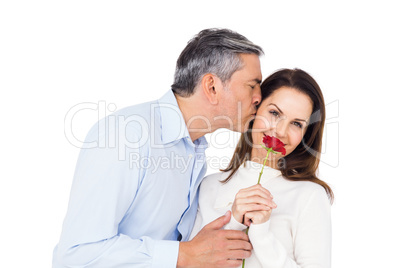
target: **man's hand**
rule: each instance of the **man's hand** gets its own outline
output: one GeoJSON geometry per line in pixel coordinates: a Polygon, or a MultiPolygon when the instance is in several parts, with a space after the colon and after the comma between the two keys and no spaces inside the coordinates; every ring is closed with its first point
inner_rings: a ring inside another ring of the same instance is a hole
{"type": "Polygon", "coordinates": [[[239,267],[242,263],[242,259],[247,258],[251,255],[251,251],[252,247],[246,234],[242,231],[228,230],[221,230],[221,228],[229,222],[231,215],[229,210],[225,215],[208,224],[189,242],[181,242],[179,248],[179,253],[177,267],[239,267]]]}

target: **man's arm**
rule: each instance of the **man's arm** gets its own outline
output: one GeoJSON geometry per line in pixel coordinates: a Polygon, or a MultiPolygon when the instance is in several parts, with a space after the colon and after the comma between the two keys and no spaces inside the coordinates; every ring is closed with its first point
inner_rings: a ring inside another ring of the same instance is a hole
{"type": "Polygon", "coordinates": [[[177,267],[239,267],[242,263],[242,259],[247,258],[251,255],[252,246],[249,242],[248,237],[243,231],[223,230],[221,228],[228,223],[231,217],[231,213],[228,211],[225,215],[208,224],[189,242],[180,242],[179,253],[177,264],[177,267]]]}
{"type": "Polygon", "coordinates": [[[66,267],[89,267],[93,268],[98,267],[126,267],[131,264],[134,267],[175,267],[177,254],[179,245],[179,242],[174,241],[154,240],[148,237],[142,237],[138,239],[133,239],[124,235],[120,234],[105,240],[86,244],[81,244],[70,248],[64,251],[54,252],[58,255],[53,261],[53,268],[66,267]]]}
{"type": "MultiPolygon", "coordinates": [[[[85,149],[81,150],[75,172],[68,209],[59,243],[54,252],[53,267],[127,267],[127,265],[151,267],[160,267],[162,262],[168,267],[175,267],[179,248],[179,242],[171,241],[155,240],[147,236],[133,238],[123,234],[119,230],[121,221],[127,216],[127,212],[132,205],[141,181],[143,171],[135,166],[130,166],[130,153],[141,154],[140,149],[114,146],[116,147],[85,149]]],[[[87,141],[98,140],[100,145],[107,139],[96,131],[97,127],[94,127],[88,136],[87,141]]],[[[127,127],[125,134],[133,136],[132,130],[127,127]]],[[[139,226],[144,223],[138,222],[139,226]]]]}

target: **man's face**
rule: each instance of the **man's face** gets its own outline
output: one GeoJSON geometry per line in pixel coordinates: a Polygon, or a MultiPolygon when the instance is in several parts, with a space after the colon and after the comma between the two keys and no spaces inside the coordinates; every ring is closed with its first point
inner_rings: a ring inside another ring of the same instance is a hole
{"type": "Polygon", "coordinates": [[[252,54],[240,54],[243,63],[243,67],[234,73],[230,79],[225,84],[223,92],[221,105],[223,116],[228,116],[228,125],[223,127],[236,131],[241,132],[246,132],[249,122],[255,117],[256,111],[256,106],[261,102],[261,90],[260,85],[262,78],[259,56],[252,54]]]}

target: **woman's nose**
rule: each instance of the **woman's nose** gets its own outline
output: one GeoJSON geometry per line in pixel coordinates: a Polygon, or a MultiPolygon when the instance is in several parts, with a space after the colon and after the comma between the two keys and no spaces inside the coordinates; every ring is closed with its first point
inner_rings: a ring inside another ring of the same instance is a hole
{"type": "Polygon", "coordinates": [[[279,119],[276,123],[274,130],[275,133],[277,138],[285,137],[287,133],[287,125],[284,119],[279,119]]]}

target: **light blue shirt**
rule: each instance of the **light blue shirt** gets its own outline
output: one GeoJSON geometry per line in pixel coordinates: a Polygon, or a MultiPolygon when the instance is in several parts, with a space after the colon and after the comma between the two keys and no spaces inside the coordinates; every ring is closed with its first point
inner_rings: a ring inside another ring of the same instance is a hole
{"type": "Polygon", "coordinates": [[[63,224],[61,238],[53,253],[53,268],[68,267],[176,267],[180,240],[187,241],[192,229],[198,206],[198,187],[206,171],[205,151],[207,144],[204,136],[192,142],[173,92],[169,90],[162,98],[156,101],[133,106],[120,110],[100,121],[91,129],[81,150],[75,172],[67,214],[63,224]]]}

